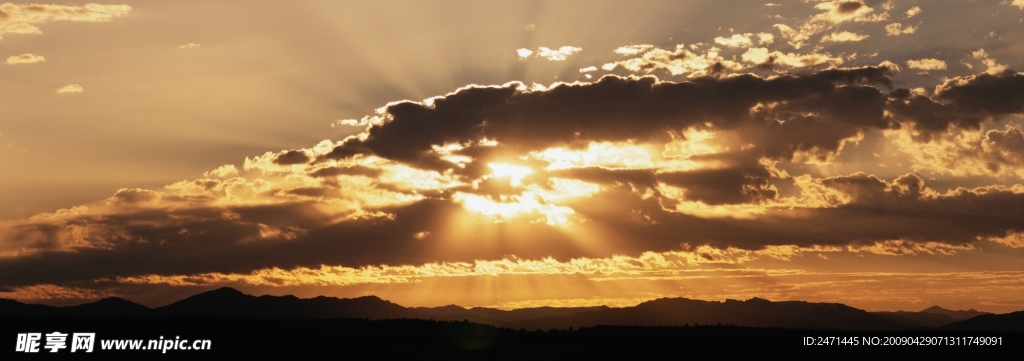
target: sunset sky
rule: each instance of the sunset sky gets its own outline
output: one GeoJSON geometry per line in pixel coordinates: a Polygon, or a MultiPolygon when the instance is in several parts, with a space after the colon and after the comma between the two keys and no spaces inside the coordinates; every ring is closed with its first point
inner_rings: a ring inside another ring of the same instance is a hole
{"type": "Polygon", "coordinates": [[[115,296],[155,307],[198,292],[229,285],[250,294],[352,297],[374,295],[405,306],[628,306],[665,296],[712,300],[757,298],[842,303],[868,310],[920,310],[931,306],[999,312],[1024,310],[1024,72],[1024,0],[706,1],[372,1],[217,2],[203,1],[0,3],[0,298],[65,306],[115,296]]]}

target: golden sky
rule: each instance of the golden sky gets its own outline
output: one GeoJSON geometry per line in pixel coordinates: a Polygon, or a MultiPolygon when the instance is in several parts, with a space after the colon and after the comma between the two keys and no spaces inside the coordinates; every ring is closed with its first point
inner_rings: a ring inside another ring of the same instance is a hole
{"type": "Polygon", "coordinates": [[[369,4],[305,1],[255,6],[244,2],[183,1],[118,4],[0,4],[0,144],[0,297],[49,304],[73,304],[115,295],[155,307],[206,289],[229,286],[251,293],[351,297],[373,294],[405,306],[464,305],[508,308],[583,305],[627,306],[655,298],[804,300],[842,303],[870,310],[919,310],[937,304],[947,308],[1006,312],[1024,309],[1024,77],[1024,1],[943,2],[876,0],[751,2],[679,1],[429,2],[380,1],[369,4]]]}

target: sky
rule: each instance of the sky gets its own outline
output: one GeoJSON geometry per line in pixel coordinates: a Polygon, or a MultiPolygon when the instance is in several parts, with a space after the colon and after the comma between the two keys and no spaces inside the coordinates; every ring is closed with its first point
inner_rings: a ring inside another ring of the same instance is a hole
{"type": "Polygon", "coordinates": [[[1003,313],[1024,309],[1024,77],[1024,0],[928,1],[578,1],[294,2],[142,1],[95,3],[0,3],[0,220],[0,298],[65,306],[115,296],[156,307],[205,290],[228,286],[253,294],[350,297],[374,295],[405,306],[630,306],[656,298],[799,300],[842,303],[871,311],[920,310],[932,306],[1003,313]]]}

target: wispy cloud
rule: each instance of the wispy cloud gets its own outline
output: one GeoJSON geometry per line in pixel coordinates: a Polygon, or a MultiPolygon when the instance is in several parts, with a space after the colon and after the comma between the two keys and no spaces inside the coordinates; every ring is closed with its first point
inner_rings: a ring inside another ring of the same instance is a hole
{"type": "Polygon", "coordinates": [[[885,29],[887,36],[897,36],[905,34],[914,34],[918,28],[915,26],[905,26],[899,23],[892,23],[885,26],[885,29]]]}
{"type": "Polygon", "coordinates": [[[855,42],[863,40],[869,37],[868,35],[857,34],[852,32],[846,31],[829,34],[824,36],[823,36],[821,40],[823,42],[855,42]]]}
{"type": "Polygon", "coordinates": [[[47,60],[42,56],[36,55],[29,53],[9,57],[5,62],[10,65],[25,64],[30,64],[44,62],[47,60]]]}
{"type": "Polygon", "coordinates": [[[944,61],[932,58],[925,58],[927,59],[912,60],[908,60],[907,63],[908,67],[915,69],[926,70],[926,71],[933,70],[945,70],[947,67],[946,62],[944,61]]]}
{"type": "Polygon", "coordinates": [[[70,84],[68,85],[60,88],[56,90],[56,93],[61,94],[77,93],[81,93],[84,91],[83,87],[78,84],[70,84]]]}
{"type": "Polygon", "coordinates": [[[564,46],[557,49],[551,49],[544,47],[539,48],[536,56],[540,57],[545,58],[552,61],[563,61],[567,59],[567,57],[578,52],[582,50],[581,48],[577,47],[568,46],[564,46]]]}
{"type": "Polygon", "coordinates": [[[87,4],[83,6],[76,6],[41,4],[21,4],[5,3],[0,5],[0,29],[0,36],[6,33],[25,34],[42,34],[41,30],[33,24],[39,24],[51,21],[72,21],[95,22],[109,21],[115,18],[126,16],[130,13],[132,8],[127,5],[117,5],[87,4]]]}

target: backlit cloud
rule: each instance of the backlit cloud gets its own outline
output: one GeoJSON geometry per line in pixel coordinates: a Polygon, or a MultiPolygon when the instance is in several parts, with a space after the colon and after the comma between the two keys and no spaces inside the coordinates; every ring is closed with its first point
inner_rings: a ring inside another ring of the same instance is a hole
{"type": "Polygon", "coordinates": [[[774,25],[788,43],[796,49],[800,49],[808,44],[812,37],[823,32],[836,29],[839,24],[850,22],[864,22],[871,23],[889,20],[888,10],[877,14],[874,9],[861,1],[849,1],[835,0],[817,3],[814,8],[821,12],[812,16],[799,25],[792,26],[785,24],[778,24],[774,25]]]}
{"type": "Polygon", "coordinates": [[[581,48],[569,46],[564,46],[557,49],[551,49],[544,47],[540,47],[537,52],[536,56],[540,57],[545,58],[552,61],[564,61],[569,56],[582,50],[581,48]]]}
{"type": "Polygon", "coordinates": [[[838,32],[826,35],[822,37],[822,42],[855,42],[860,41],[866,39],[869,35],[863,35],[854,33],[847,31],[838,32]]]}
{"type": "Polygon", "coordinates": [[[39,34],[43,32],[35,25],[51,21],[73,21],[96,22],[109,21],[115,18],[126,16],[130,13],[131,7],[127,5],[117,5],[87,4],[83,6],[75,6],[40,4],[21,4],[5,3],[0,5],[0,29],[0,36],[6,33],[23,34],[39,34]]]}
{"type": "Polygon", "coordinates": [[[56,90],[56,93],[61,94],[77,93],[81,93],[84,91],[83,87],[77,84],[70,84],[68,85],[60,88],[56,90]]]}
{"type": "Polygon", "coordinates": [[[742,48],[751,47],[753,43],[750,38],[754,34],[734,34],[730,37],[717,37],[714,39],[715,43],[726,46],[731,47],[738,47],[742,48]]]}
{"type": "Polygon", "coordinates": [[[43,56],[35,55],[30,53],[27,53],[16,56],[12,56],[7,59],[6,63],[10,65],[25,64],[30,64],[42,62],[46,61],[43,56]]]}
{"type": "Polygon", "coordinates": [[[920,7],[916,6],[914,6],[906,11],[907,18],[911,18],[921,13],[922,11],[920,7]]]}
{"type": "Polygon", "coordinates": [[[918,28],[915,26],[905,26],[899,23],[892,23],[885,26],[886,35],[891,36],[897,36],[905,34],[914,34],[918,28]]]}
{"type": "Polygon", "coordinates": [[[941,60],[930,58],[925,59],[913,60],[908,60],[907,63],[908,67],[915,69],[926,70],[946,70],[946,62],[941,60]]]}

